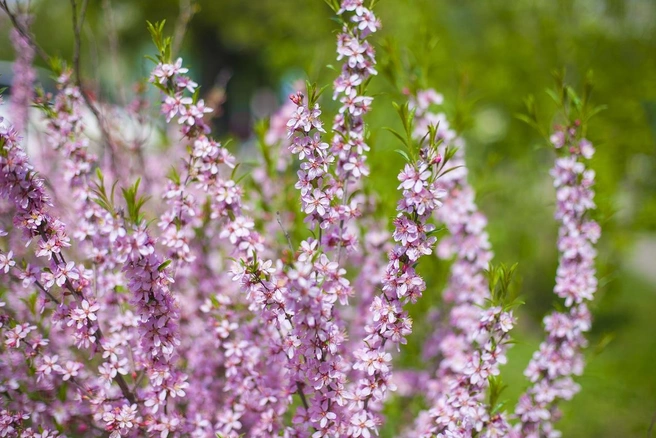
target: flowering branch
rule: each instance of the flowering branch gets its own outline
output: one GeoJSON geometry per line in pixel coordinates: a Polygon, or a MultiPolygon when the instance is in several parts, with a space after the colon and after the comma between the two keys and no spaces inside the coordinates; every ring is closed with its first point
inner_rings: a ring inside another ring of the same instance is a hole
{"type": "Polygon", "coordinates": [[[444,438],[452,436],[479,436],[487,438],[507,436],[510,430],[505,414],[500,412],[497,403],[502,387],[499,375],[499,366],[508,362],[505,353],[510,342],[509,333],[516,321],[511,310],[519,303],[509,299],[508,293],[515,266],[508,268],[504,266],[492,268],[489,272],[489,305],[481,314],[477,327],[473,328],[468,341],[473,344],[473,350],[468,356],[464,367],[460,370],[440,376],[440,384],[444,386],[442,394],[434,401],[427,417],[420,415],[420,436],[444,438]],[[489,385],[490,400],[485,400],[485,395],[489,385]]]}
{"type": "Polygon", "coordinates": [[[582,374],[584,365],[582,349],[588,345],[584,335],[591,328],[591,316],[587,305],[597,288],[596,270],[594,264],[596,253],[594,245],[600,238],[601,230],[599,224],[589,217],[589,211],[595,208],[593,187],[595,172],[586,167],[587,160],[591,159],[595,151],[594,147],[584,136],[585,122],[598,108],[589,112],[586,107],[587,93],[581,101],[569,87],[562,86],[560,105],[567,119],[567,126],[556,126],[550,140],[559,155],[550,173],[553,178],[557,201],[555,216],[559,223],[559,237],[558,242],[559,262],[554,293],[564,301],[564,309],[545,316],[544,321],[547,337],[540,345],[524,373],[532,384],[521,397],[515,411],[520,421],[513,432],[517,436],[534,436],[556,437],[561,435],[552,425],[559,417],[558,400],[570,400],[580,389],[571,376],[582,374]],[[567,101],[572,96],[572,102],[567,101]]]}
{"type": "Polygon", "coordinates": [[[370,109],[373,98],[365,95],[366,88],[372,76],[377,74],[375,67],[375,51],[366,38],[380,28],[380,23],[371,10],[364,6],[364,0],[343,0],[338,8],[336,1],[332,6],[342,23],[342,29],[337,38],[337,61],[345,59],[340,74],[333,83],[334,90],[333,99],[339,98],[341,106],[333,122],[333,138],[331,144],[331,153],[336,158],[335,181],[337,194],[341,196],[341,206],[336,211],[337,226],[328,230],[325,237],[329,248],[339,247],[338,262],[343,248],[351,249],[355,247],[355,237],[345,233],[349,220],[359,215],[359,203],[356,197],[350,202],[349,197],[360,185],[360,177],[369,175],[369,169],[366,163],[366,152],[370,150],[366,142],[365,126],[363,117],[370,109]]]}
{"type": "MultiPolygon", "coordinates": [[[[366,329],[368,333],[361,348],[355,352],[356,361],[353,367],[362,371],[364,375],[357,383],[351,402],[352,416],[350,420],[349,436],[360,436],[375,428],[379,422],[371,405],[383,401],[388,388],[394,389],[391,383],[391,354],[385,349],[407,343],[406,336],[410,334],[412,321],[403,307],[409,302],[416,302],[426,288],[424,281],[415,271],[415,266],[421,257],[432,253],[432,246],[436,243],[435,226],[427,222],[434,211],[441,206],[445,192],[438,188],[437,181],[450,154],[443,157],[437,153],[436,131],[432,130],[426,145],[421,145],[418,152],[411,146],[409,150],[411,156],[398,177],[403,195],[397,206],[397,215],[394,220],[395,230],[393,236],[396,246],[389,253],[389,260],[383,280],[382,295],[375,297],[370,308],[372,319],[366,329]]],[[[405,106],[398,109],[409,139],[412,127],[412,116],[405,106]]]]}
{"type": "MultiPolygon", "coordinates": [[[[440,148],[451,146],[455,151],[451,160],[449,172],[439,179],[440,187],[447,192],[444,204],[435,214],[436,219],[445,224],[451,234],[440,241],[437,252],[438,257],[447,261],[455,255],[455,260],[451,266],[447,285],[442,295],[445,304],[449,305],[445,327],[438,326],[426,342],[424,349],[425,358],[438,356],[439,366],[435,373],[424,386],[429,405],[434,406],[445,403],[445,395],[451,393],[454,387],[469,385],[468,391],[475,395],[466,406],[482,418],[491,417],[479,401],[485,390],[486,377],[476,378],[475,385],[463,378],[477,370],[486,374],[499,372],[497,362],[481,361],[482,357],[492,353],[479,348],[488,340],[483,337],[482,342],[472,335],[501,314],[480,309],[491,298],[488,281],[485,274],[492,256],[488,235],[485,229],[488,220],[478,209],[474,201],[474,191],[467,179],[468,172],[464,152],[464,142],[450,126],[445,114],[432,112],[430,107],[443,104],[443,96],[430,89],[417,91],[416,96],[410,96],[410,105],[414,108],[416,121],[413,137],[418,140],[426,136],[431,126],[436,126],[438,138],[442,141],[440,148]],[[479,369],[482,364],[486,370],[479,369]]],[[[418,435],[432,433],[437,430],[433,413],[425,411],[418,415],[414,433],[418,435]]],[[[466,422],[452,415],[446,419],[455,423],[466,422]]],[[[505,356],[500,356],[500,360],[505,360],[505,356]]]]}

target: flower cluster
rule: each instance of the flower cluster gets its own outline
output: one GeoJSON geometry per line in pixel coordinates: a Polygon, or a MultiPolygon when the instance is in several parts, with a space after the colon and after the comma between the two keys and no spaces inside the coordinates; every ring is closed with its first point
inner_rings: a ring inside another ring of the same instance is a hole
{"type": "MultiPolygon", "coordinates": [[[[101,352],[106,360],[99,368],[101,385],[77,383],[86,398],[94,400],[89,407],[98,418],[105,418],[104,410],[118,408],[120,404],[105,401],[115,397],[98,386],[106,386],[109,390],[112,382],[116,383],[128,405],[134,404],[136,397],[123,378],[127,373],[124,347],[128,347],[149,378],[150,389],[142,394],[147,399],[144,404],[154,414],[169,396],[184,395],[186,377],[171,366],[175,360],[174,348],[179,342],[176,322],[178,318],[177,305],[168,288],[169,278],[162,260],[154,251],[154,242],[143,228],[137,226],[134,233],[128,233],[124,222],[115,211],[110,214],[117,227],[110,232],[102,227],[97,228],[97,221],[92,219],[98,207],[92,204],[88,178],[93,161],[86,153],[86,145],[79,136],[82,128],[78,124],[76,105],[81,101],[76,88],[68,86],[65,74],[61,80],[62,90],[46,113],[52,143],[62,154],[69,165],[78,165],[77,171],[65,173],[65,178],[70,185],[77,200],[89,207],[83,211],[87,226],[84,235],[103,235],[104,243],[111,243],[116,254],[116,260],[123,268],[138,318],[135,325],[140,329],[139,337],[130,342],[115,332],[106,340],[102,335],[97,315],[100,307],[93,291],[93,274],[83,266],[65,260],[64,249],[71,246],[64,224],[49,212],[50,202],[45,193],[43,181],[33,170],[18,142],[18,134],[9,126],[0,133],[2,146],[0,184],[0,194],[12,201],[16,209],[14,225],[23,232],[28,240],[39,239],[34,255],[49,260],[49,266],[31,279],[31,270],[22,275],[29,283],[36,283],[49,300],[57,304],[52,321],[62,330],[72,329],[73,342],[79,348],[91,349],[92,354],[101,352]],[[63,290],[62,299],[57,299],[53,294],[55,286],[63,290]],[[66,296],[72,296],[72,302],[66,302],[66,296]]],[[[62,380],[85,379],[88,373],[81,370],[82,364],[67,360],[63,366],[53,364],[43,369],[46,375],[51,369],[62,376],[62,380]]],[[[56,362],[56,355],[44,356],[44,365],[56,362]]],[[[151,421],[150,427],[156,430],[166,418],[151,421]]],[[[105,425],[108,431],[115,428],[108,420],[105,425]]],[[[18,348],[20,336],[11,344],[18,348]]],[[[107,215],[96,215],[95,219],[105,219],[107,215]]],[[[20,332],[26,335],[30,332],[26,329],[20,332]]]]}
{"type": "Polygon", "coordinates": [[[169,122],[177,115],[183,139],[190,143],[190,154],[185,160],[185,170],[176,174],[171,180],[164,196],[171,209],[165,214],[159,224],[165,235],[164,244],[171,248],[171,255],[176,259],[190,261],[188,240],[192,237],[193,226],[198,224],[194,219],[200,214],[193,194],[189,192],[188,185],[193,181],[210,198],[211,214],[210,219],[228,219],[220,237],[228,239],[238,253],[247,257],[262,251],[261,237],[253,230],[254,222],[242,213],[242,188],[232,179],[221,175],[221,169],[231,171],[235,166],[235,159],[226,148],[206,135],[210,130],[203,116],[213,110],[206,107],[202,99],[196,102],[190,97],[185,97],[185,93],[193,93],[197,85],[192,79],[185,75],[189,70],[183,67],[181,58],[174,63],[160,62],[153,71],[150,80],[163,91],[162,111],[169,122]]]}
{"type": "MultiPolygon", "coordinates": [[[[209,111],[201,101],[194,103],[190,97],[184,97],[184,93],[190,93],[195,83],[188,77],[180,59],[171,64],[162,56],[150,79],[163,91],[162,111],[169,122],[177,114],[183,141],[189,143],[189,154],[185,159],[185,169],[172,177],[164,197],[170,207],[159,222],[164,235],[163,243],[170,247],[172,258],[182,265],[194,262],[189,241],[199,229],[210,236],[215,235],[228,244],[228,254],[238,260],[232,268],[232,278],[245,293],[229,304],[236,306],[244,304],[266,328],[262,330],[255,330],[252,325],[233,322],[231,341],[219,340],[224,359],[220,366],[226,368],[225,391],[234,391],[234,396],[223,401],[227,413],[218,419],[218,431],[232,435],[238,428],[236,422],[247,424],[252,432],[271,433],[281,428],[280,418],[290,400],[283,382],[285,367],[278,366],[281,359],[292,355],[296,342],[291,338],[289,322],[292,314],[284,297],[272,261],[258,258],[265,250],[263,237],[255,229],[255,222],[244,214],[243,189],[231,178],[236,162],[227,149],[207,135],[209,128],[202,116],[209,111]],[[195,201],[201,195],[208,199],[209,213],[202,217],[204,208],[195,201]],[[201,193],[198,197],[193,194],[191,184],[201,193]],[[196,116],[193,123],[187,118],[190,113],[196,116]],[[260,403],[263,392],[268,395],[264,402],[260,403]],[[211,221],[219,230],[205,225],[211,221]],[[221,172],[231,172],[230,178],[221,172]]],[[[247,312],[240,319],[252,317],[252,313],[247,312]]],[[[215,369],[217,362],[204,365],[215,369]]],[[[212,305],[206,309],[216,308],[212,305]]]]}
{"type": "Polygon", "coordinates": [[[370,310],[372,319],[366,327],[367,333],[363,344],[355,353],[356,361],[353,368],[362,371],[362,376],[356,384],[351,399],[352,414],[349,431],[350,436],[368,435],[370,430],[375,430],[380,421],[374,411],[380,407],[388,389],[394,389],[390,381],[392,356],[388,350],[406,343],[406,338],[412,331],[412,322],[403,306],[409,302],[416,302],[426,287],[424,280],[415,272],[415,265],[422,256],[431,254],[436,240],[432,233],[436,227],[428,222],[434,211],[441,206],[445,193],[437,184],[442,158],[433,146],[422,148],[422,158],[405,165],[398,177],[403,195],[397,206],[398,213],[394,221],[395,230],[392,236],[397,245],[388,253],[389,259],[382,281],[382,295],[374,297],[370,310]]]}
{"type": "Polygon", "coordinates": [[[588,344],[584,335],[591,327],[591,316],[587,305],[597,288],[594,262],[596,255],[594,245],[600,237],[600,226],[589,217],[589,210],[595,208],[593,197],[594,171],[586,167],[585,161],[593,156],[595,147],[586,139],[580,137],[580,125],[576,122],[570,126],[557,128],[551,139],[553,146],[564,155],[558,158],[550,174],[553,178],[557,201],[555,217],[560,223],[558,244],[559,262],[554,293],[564,301],[565,311],[548,314],[544,319],[547,337],[535,353],[524,373],[533,385],[521,397],[515,412],[520,421],[514,432],[515,436],[538,437],[559,437],[560,433],[553,428],[553,422],[560,417],[556,403],[558,399],[569,400],[579,391],[579,386],[571,377],[582,374],[584,363],[581,350],[588,344]]]}
{"type": "Polygon", "coordinates": [[[180,344],[177,320],[180,316],[177,301],[169,289],[172,279],[165,268],[164,261],[155,251],[155,242],[142,225],[135,225],[134,229],[125,239],[125,245],[128,249],[126,263],[123,269],[127,282],[127,286],[132,295],[130,302],[134,307],[138,316],[139,338],[141,357],[153,388],[147,397],[146,404],[155,413],[165,405],[168,397],[184,396],[187,377],[174,369],[176,347],[180,344]]]}
{"type": "MultiPolygon", "coordinates": [[[[305,96],[300,92],[289,98],[296,105],[296,109],[288,123],[288,135],[293,140],[289,148],[292,154],[297,155],[301,163],[298,173],[298,182],[294,185],[301,192],[301,206],[312,229],[318,224],[321,230],[330,230],[340,219],[339,209],[335,207],[341,198],[344,189],[336,184],[333,176],[329,169],[335,160],[328,144],[322,141],[320,133],[325,132],[320,117],[321,111],[317,103],[311,109],[303,101],[305,96]]],[[[326,239],[322,243],[329,245],[331,236],[326,232],[326,239]]]]}
{"type": "Polygon", "coordinates": [[[420,415],[418,420],[421,437],[469,437],[475,435],[488,438],[507,436],[510,428],[504,413],[494,412],[495,406],[487,405],[485,397],[489,379],[498,376],[500,372],[499,367],[507,362],[505,354],[509,338],[509,331],[513,328],[515,321],[511,310],[501,306],[494,306],[484,311],[477,328],[470,336],[469,342],[473,342],[477,347],[468,358],[461,371],[442,376],[440,382],[443,386],[441,394],[434,402],[427,415],[420,415]]]}

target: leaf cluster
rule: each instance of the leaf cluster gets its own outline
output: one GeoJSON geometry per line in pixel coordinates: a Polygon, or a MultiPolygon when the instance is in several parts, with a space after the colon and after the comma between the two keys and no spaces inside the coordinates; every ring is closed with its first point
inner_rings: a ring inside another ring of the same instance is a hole
{"type": "Polygon", "coordinates": [[[156,47],[159,53],[156,60],[151,57],[147,57],[157,63],[159,62],[164,63],[170,63],[172,57],[171,50],[172,38],[170,37],[164,36],[164,28],[166,21],[162,20],[154,23],[154,24],[147,20],[147,28],[156,47]]]}
{"type": "Polygon", "coordinates": [[[118,181],[114,181],[108,195],[106,188],[104,176],[101,170],[97,167],[96,174],[98,181],[93,181],[92,193],[96,196],[91,199],[102,208],[113,216],[116,216],[116,210],[114,202],[115,191],[118,181]]]}
{"type": "Polygon", "coordinates": [[[121,189],[126,205],[129,220],[136,226],[140,226],[143,221],[144,217],[141,211],[141,209],[150,197],[138,196],[138,191],[141,180],[139,177],[131,187],[121,189]]]}
{"type": "MultiPolygon", "coordinates": [[[[127,219],[132,224],[139,227],[143,222],[144,216],[141,210],[150,197],[143,196],[139,196],[138,191],[141,180],[139,177],[136,182],[131,186],[127,188],[121,188],[127,212],[127,219]]],[[[96,169],[96,173],[98,181],[93,183],[92,192],[95,196],[91,200],[113,216],[119,216],[123,212],[118,210],[114,200],[118,181],[115,181],[108,192],[106,188],[104,175],[100,169],[96,169]]]]}
{"type": "Polygon", "coordinates": [[[505,310],[509,310],[517,307],[523,303],[516,297],[514,289],[512,288],[514,276],[518,263],[508,266],[502,263],[497,265],[490,265],[489,269],[485,271],[488,281],[488,285],[490,293],[490,297],[488,301],[491,306],[497,306],[501,307],[505,310]]]}
{"type": "Polygon", "coordinates": [[[383,128],[394,135],[405,147],[407,151],[401,150],[394,150],[399,154],[404,157],[407,162],[414,162],[417,160],[418,150],[418,146],[412,137],[414,124],[415,109],[410,109],[407,101],[403,105],[393,102],[392,104],[398,115],[402,123],[404,133],[402,134],[390,127],[385,127],[383,128]]]}
{"type": "MultiPolygon", "coordinates": [[[[545,90],[546,93],[556,105],[560,116],[568,126],[577,125],[581,125],[581,132],[584,133],[587,125],[591,118],[607,108],[606,104],[594,106],[591,103],[591,98],[594,87],[593,84],[593,74],[590,70],[586,75],[583,84],[580,96],[573,87],[566,83],[564,70],[553,71],[553,76],[555,84],[553,88],[545,90]]],[[[543,137],[548,138],[549,127],[545,127],[538,114],[538,108],[534,95],[529,95],[525,100],[526,113],[515,114],[516,118],[526,123],[538,131],[543,137]]]]}

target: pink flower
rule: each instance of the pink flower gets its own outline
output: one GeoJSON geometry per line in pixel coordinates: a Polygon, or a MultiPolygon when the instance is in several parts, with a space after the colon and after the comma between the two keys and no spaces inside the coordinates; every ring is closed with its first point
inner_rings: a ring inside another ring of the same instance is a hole
{"type": "Polygon", "coordinates": [[[66,361],[63,367],[57,365],[57,371],[62,375],[62,379],[65,381],[69,380],[74,377],[78,376],[79,372],[78,371],[82,368],[82,364],[78,362],[72,361],[66,361]]]}
{"type": "Polygon", "coordinates": [[[10,251],[6,254],[0,253],[0,272],[5,272],[3,273],[7,274],[11,268],[15,266],[15,262],[13,259],[13,253],[14,252],[10,251]]]}

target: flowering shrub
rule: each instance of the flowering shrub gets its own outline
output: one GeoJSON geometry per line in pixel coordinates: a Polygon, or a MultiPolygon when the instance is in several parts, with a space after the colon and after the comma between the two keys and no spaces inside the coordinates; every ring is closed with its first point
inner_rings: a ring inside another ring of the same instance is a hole
{"type": "MultiPolygon", "coordinates": [[[[595,149],[583,134],[590,110],[567,86],[556,96],[565,117],[549,138],[558,155],[552,173],[556,194],[556,218],[560,225],[555,293],[563,302],[562,309],[545,317],[546,338],[526,370],[529,385],[514,411],[504,407],[500,373],[516,322],[511,267],[490,265],[493,256],[486,228],[486,217],[477,207],[466,164],[464,141],[438,110],[444,98],[431,89],[408,92],[408,102],[396,106],[404,131],[389,130],[403,145],[396,214],[389,225],[375,215],[376,198],[362,189],[369,174],[367,113],[375,106],[366,86],[377,73],[373,37],[382,24],[363,0],[328,1],[342,27],[337,37],[337,60],[342,64],[332,88],[340,107],[329,130],[324,124],[319,91],[312,83],[294,93],[259,136],[262,153],[251,179],[245,179],[235,154],[212,135],[211,112],[182,59],[174,57],[162,23],[148,25],[158,52],[149,82],[160,91],[160,107],[174,149],[162,155],[147,149],[144,140],[125,131],[125,117],[140,121],[145,102],[140,96],[124,109],[92,101],[82,88],[78,69],[52,62],[58,85],[54,96],[34,87],[33,58],[38,47],[29,35],[29,19],[13,16],[12,38],[18,55],[16,82],[12,85],[11,120],[0,120],[0,374],[0,436],[40,437],[69,436],[211,436],[368,437],[376,435],[384,422],[383,407],[396,389],[425,398],[426,407],[401,434],[425,437],[557,437],[558,401],[571,399],[579,388],[572,378],[583,372],[582,350],[592,321],[587,305],[596,290],[594,245],[600,237],[600,227],[592,218],[594,172],[586,166],[595,149]],[[423,349],[430,367],[427,376],[397,369],[393,359],[407,342],[413,326],[408,310],[429,286],[418,270],[421,260],[433,256],[453,261],[435,329],[423,349]],[[38,151],[26,150],[27,106],[40,108],[45,138],[38,151]],[[89,123],[101,130],[100,148],[88,139],[89,123]],[[296,244],[288,231],[292,229],[303,238],[296,244]]],[[[527,121],[538,123],[533,111],[527,121]]]]}

